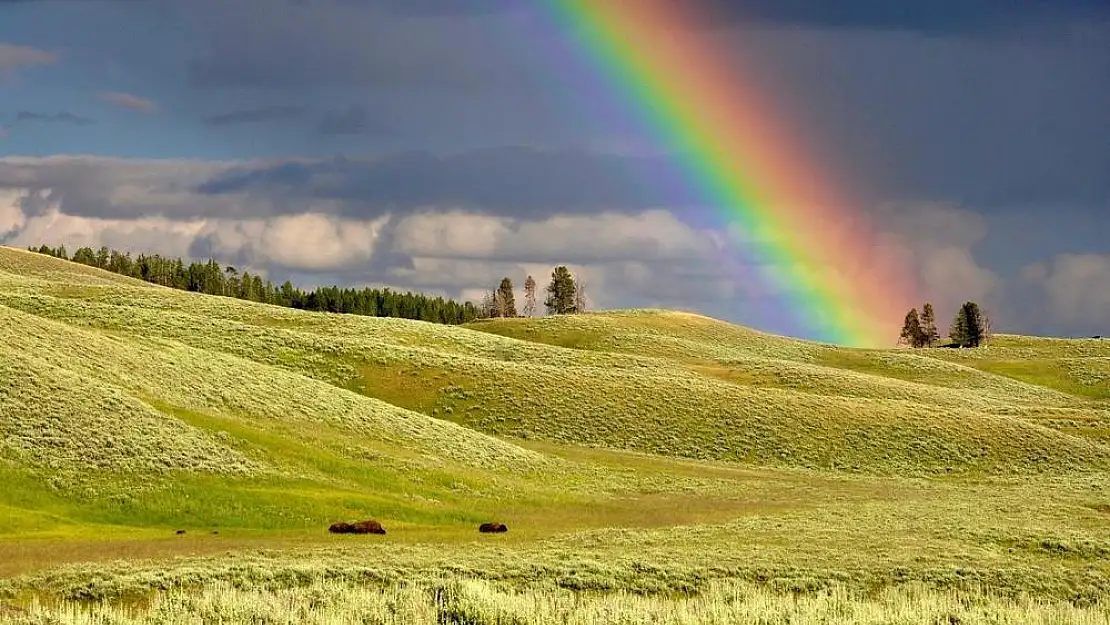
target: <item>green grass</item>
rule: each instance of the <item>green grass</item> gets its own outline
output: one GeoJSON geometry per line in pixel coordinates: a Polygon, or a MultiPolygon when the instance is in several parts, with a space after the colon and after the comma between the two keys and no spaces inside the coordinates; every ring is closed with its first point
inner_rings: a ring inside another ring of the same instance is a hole
{"type": "MultiPolygon", "coordinates": [[[[0,510],[0,595],[19,608],[69,615],[54,599],[124,598],[199,612],[278,600],[258,593],[316,584],[280,601],[346,591],[342,584],[379,580],[395,600],[419,602],[402,581],[487,579],[492,585],[475,587],[485,612],[564,601],[563,591],[602,590],[678,594],[720,609],[730,584],[756,585],[733,609],[780,610],[783,593],[802,593],[813,601],[798,617],[818,621],[825,609],[860,611],[855,622],[915,622],[958,604],[972,623],[978,609],[1018,615],[1025,596],[1081,604],[1095,623],[1110,591],[1110,342],[1003,336],[976,350],[854,350],[777,337],[684,312],[619,311],[553,318],[482,321],[465,327],[300,311],[170,290],[39,255],[0,248],[0,510]],[[328,523],[376,517],[388,528],[386,537],[330,536],[328,523]],[[476,524],[496,518],[510,524],[506,536],[480,536],[476,524]],[[178,587],[185,595],[157,594],[178,587]]],[[[582,620],[614,606],[648,618],[692,609],[670,598],[594,597],[576,607],[582,620]]],[[[334,604],[341,612],[378,599],[360,598],[334,604]]],[[[1046,623],[1071,608],[1043,607],[1046,623]]]]}

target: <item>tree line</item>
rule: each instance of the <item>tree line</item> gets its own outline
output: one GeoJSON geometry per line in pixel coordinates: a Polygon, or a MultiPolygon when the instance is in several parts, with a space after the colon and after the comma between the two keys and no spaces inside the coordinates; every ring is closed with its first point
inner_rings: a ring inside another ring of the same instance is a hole
{"type": "Polygon", "coordinates": [[[447,324],[462,324],[480,317],[478,307],[472,302],[461,303],[448,299],[410,292],[400,293],[387,288],[346,288],[328,286],[306,291],[293,286],[289,280],[278,286],[248,271],[239,272],[234,266],[222,266],[214,260],[186,264],[182,259],[142,254],[136,257],[104,246],[97,250],[87,247],[80,248],[70,257],[64,245],[54,248],[44,245],[38,248],[28,247],[30,251],[102,269],[155,284],[188,291],[224,296],[311,311],[355,314],[367,316],[405,318],[447,324]]]}
{"type": "MultiPolygon", "coordinates": [[[[531,317],[535,315],[537,304],[536,293],[537,283],[532,275],[528,275],[523,284],[525,301],[520,314],[516,307],[513,281],[508,277],[503,277],[497,288],[490,290],[485,294],[479,307],[479,317],[484,318],[500,318],[531,317]]],[[[561,265],[554,268],[551,279],[546,288],[544,304],[548,314],[571,314],[585,312],[587,304],[585,285],[580,279],[576,279],[566,266],[561,265]]]]}
{"type": "MultiPolygon", "coordinates": [[[[949,347],[978,347],[988,341],[993,334],[989,317],[983,313],[977,303],[967,300],[957,311],[949,329],[948,336],[951,342],[942,346],[949,347]]],[[[899,342],[915,348],[921,348],[938,346],[941,337],[937,328],[934,310],[931,303],[925,303],[920,314],[915,307],[906,314],[899,342]]]]}

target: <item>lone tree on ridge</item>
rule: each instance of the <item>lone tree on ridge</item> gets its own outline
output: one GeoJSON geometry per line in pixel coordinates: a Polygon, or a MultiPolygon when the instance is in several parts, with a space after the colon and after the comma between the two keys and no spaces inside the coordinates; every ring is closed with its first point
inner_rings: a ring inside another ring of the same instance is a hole
{"type": "Polygon", "coordinates": [[[512,280],[505,276],[501,281],[497,290],[499,315],[501,317],[512,317],[514,318],[518,316],[515,304],[515,299],[512,280]]]}
{"type": "Polygon", "coordinates": [[[920,325],[924,340],[923,345],[931,347],[939,340],[940,336],[936,324],[935,315],[932,303],[925,303],[920,316],[920,325]]]}
{"type": "Polygon", "coordinates": [[[900,335],[900,339],[913,348],[921,347],[924,343],[924,335],[917,310],[913,308],[906,314],[902,330],[900,335]]]}
{"type": "Polygon", "coordinates": [[[986,340],[988,329],[987,323],[976,302],[967,301],[961,306],[954,319],[949,334],[950,338],[961,347],[978,347],[986,340]]]}
{"type": "Polygon", "coordinates": [[[548,295],[544,302],[549,314],[567,314],[576,312],[576,286],[574,277],[566,266],[560,265],[553,270],[550,284],[545,288],[548,295]]]}
{"type": "Polygon", "coordinates": [[[524,287],[525,303],[523,309],[523,315],[527,317],[534,316],[536,308],[536,282],[532,276],[528,275],[524,283],[524,287]]]}

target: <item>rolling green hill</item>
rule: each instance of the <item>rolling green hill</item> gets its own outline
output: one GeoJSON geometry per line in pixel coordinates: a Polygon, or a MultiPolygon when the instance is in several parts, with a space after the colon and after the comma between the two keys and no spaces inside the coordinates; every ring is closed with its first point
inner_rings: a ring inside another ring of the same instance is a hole
{"type": "Polygon", "coordinates": [[[459,327],[396,319],[315,313],[175,290],[21,250],[0,248],[0,556],[0,576],[14,575],[9,591],[39,586],[88,590],[90,575],[112,589],[164,587],[161,559],[175,554],[202,558],[167,575],[176,580],[232,579],[245,572],[210,554],[261,547],[276,550],[264,566],[283,575],[305,562],[338,575],[372,575],[352,562],[373,553],[381,580],[412,570],[534,581],[551,577],[566,587],[695,587],[711,578],[780,579],[792,584],[856,583],[873,586],[915,579],[946,587],[972,581],[1063,596],[1107,591],[1110,516],[1110,341],[1043,339],[1003,335],[977,350],[855,350],[778,337],[688,313],[636,309],[536,319],[485,320],[459,327]],[[336,519],[379,518],[390,532],[377,543],[341,542],[323,530],[336,519]],[[494,548],[475,544],[477,523],[504,518],[512,529],[494,548]],[[120,557],[122,569],[52,573],[61,565],[120,557]]]}

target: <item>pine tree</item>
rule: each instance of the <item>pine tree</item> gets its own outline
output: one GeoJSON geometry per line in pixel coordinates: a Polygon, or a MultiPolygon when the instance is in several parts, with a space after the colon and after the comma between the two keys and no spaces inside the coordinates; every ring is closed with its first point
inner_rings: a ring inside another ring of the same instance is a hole
{"type": "Polygon", "coordinates": [[[524,283],[525,302],[523,310],[524,316],[529,317],[534,316],[536,308],[536,283],[534,279],[531,275],[528,275],[524,283]]]}
{"type": "Polygon", "coordinates": [[[96,262],[95,252],[89,247],[82,247],[77,249],[72,258],[71,261],[90,266],[95,266],[96,262]]]}
{"type": "Polygon", "coordinates": [[[546,289],[548,295],[544,302],[549,314],[566,314],[575,312],[575,296],[576,290],[574,278],[566,266],[560,265],[553,270],[551,280],[546,289]]]}
{"type": "Polygon", "coordinates": [[[965,338],[967,334],[967,324],[964,310],[962,307],[957,311],[949,330],[949,336],[953,343],[962,347],[965,346],[965,338]]]}
{"type": "Polygon", "coordinates": [[[951,339],[962,347],[979,347],[985,339],[986,329],[983,316],[977,304],[968,300],[961,306],[956,315],[950,329],[949,335],[951,339]]]}
{"type": "MultiPolygon", "coordinates": [[[[308,310],[410,318],[449,324],[463,324],[478,318],[483,312],[471,302],[462,303],[415,293],[395,294],[386,289],[354,289],[335,286],[321,287],[307,293],[296,288],[288,280],[279,288],[246,270],[241,274],[232,266],[223,267],[213,258],[204,263],[194,262],[186,266],[181,259],[142,254],[133,260],[130,253],[122,253],[103,246],[95,253],[88,247],[79,248],[68,260],[75,263],[90,264],[105,270],[173,288],[212,295],[223,295],[308,310]]],[[[29,251],[56,257],[67,256],[64,245],[54,248],[43,245],[27,247],[29,251]]]]}
{"type": "Polygon", "coordinates": [[[510,278],[506,277],[502,279],[498,288],[498,294],[500,301],[500,317],[512,317],[514,318],[518,316],[515,304],[515,300],[512,282],[510,278]]]}
{"type": "Polygon", "coordinates": [[[923,333],[917,309],[913,307],[906,315],[900,337],[904,342],[912,347],[916,348],[921,346],[923,342],[923,333]]]}
{"type": "Polygon", "coordinates": [[[503,318],[507,316],[507,303],[503,295],[500,290],[494,290],[492,293],[492,317],[503,318]]]}
{"type": "Polygon", "coordinates": [[[940,337],[936,324],[933,306],[929,302],[925,303],[920,316],[920,325],[923,336],[923,346],[927,346],[932,347],[940,337]]]}

